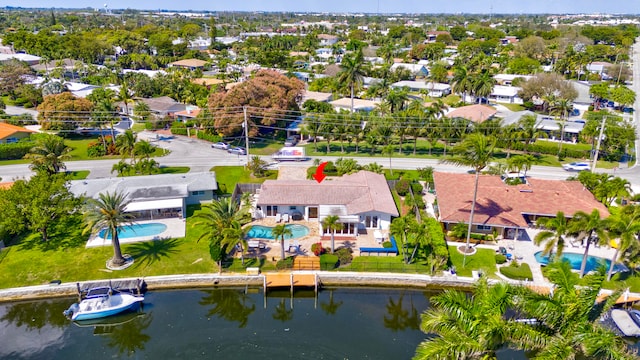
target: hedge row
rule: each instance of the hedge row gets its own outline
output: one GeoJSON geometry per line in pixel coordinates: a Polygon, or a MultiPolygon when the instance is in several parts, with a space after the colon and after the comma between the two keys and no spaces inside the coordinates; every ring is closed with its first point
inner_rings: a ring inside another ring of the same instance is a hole
{"type": "Polygon", "coordinates": [[[434,218],[429,217],[423,220],[428,223],[430,236],[432,241],[433,250],[435,254],[439,257],[449,258],[449,250],[445,239],[445,235],[442,228],[441,224],[434,218]]]}
{"type": "Polygon", "coordinates": [[[336,269],[339,263],[339,259],[337,255],[331,254],[324,254],[320,255],[320,269],[323,270],[331,270],[336,269]]]}
{"type": "Polygon", "coordinates": [[[22,159],[29,151],[34,145],[34,143],[29,141],[21,142],[6,144],[0,144],[0,160],[7,160],[22,159]]]}
{"type": "Polygon", "coordinates": [[[523,263],[518,266],[513,266],[513,265],[501,267],[500,269],[500,273],[505,276],[511,279],[518,280],[526,280],[533,281],[533,276],[530,267],[527,263],[523,263]]]}
{"type": "MultiPolygon", "coordinates": [[[[536,142],[529,145],[528,150],[530,153],[534,153],[550,155],[557,155],[559,148],[559,144],[555,143],[541,142],[536,142]]],[[[562,149],[562,157],[579,158],[590,158],[590,150],[582,150],[573,148],[570,146],[564,145],[562,149]]],[[[512,145],[512,150],[524,151],[526,147],[524,143],[518,142],[512,145]]]]}

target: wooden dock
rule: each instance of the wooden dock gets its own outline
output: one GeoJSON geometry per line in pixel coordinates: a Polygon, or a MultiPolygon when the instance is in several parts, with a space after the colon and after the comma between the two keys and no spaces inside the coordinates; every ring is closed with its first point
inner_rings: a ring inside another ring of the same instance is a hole
{"type": "Polygon", "coordinates": [[[314,288],[314,291],[317,293],[319,286],[319,280],[317,274],[310,274],[289,272],[287,273],[270,273],[264,274],[264,282],[263,284],[265,295],[269,288],[290,288],[291,293],[293,293],[295,287],[299,287],[314,288]]]}
{"type": "Polygon", "coordinates": [[[296,270],[320,270],[320,261],[319,257],[315,256],[297,256],[294,258],[293,269],[296,270]]]}

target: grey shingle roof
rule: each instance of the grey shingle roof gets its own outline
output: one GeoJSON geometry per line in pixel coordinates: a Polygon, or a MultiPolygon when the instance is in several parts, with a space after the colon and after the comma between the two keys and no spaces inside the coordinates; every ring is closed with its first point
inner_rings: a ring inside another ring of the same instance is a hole
{"type": "Polygon", "coordinates": [[[262,184],[257,205],[298,205],[307,206],[330,205],[346,205],[349,214],[358,214],[370,211],[377,211],[389,214],[393,216],[398,216],[398,211],[384,176],[366,171],[361,171],[357,173],[330,180],[326,180],[319,184],[314,180],[267,180],[262,184]]]}

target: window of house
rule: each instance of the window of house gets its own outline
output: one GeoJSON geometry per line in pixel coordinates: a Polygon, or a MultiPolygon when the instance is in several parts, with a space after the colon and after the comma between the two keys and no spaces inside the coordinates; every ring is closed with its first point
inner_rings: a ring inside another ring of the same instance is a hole
{"type": "Polygon", "coordinates": [[[278,206],[273,206],[270,205],[266,206],[266,216],[276,216],[276,215],[278,212],[278,206]]]}
{"type": "Polygon", "coordinates": [[[295,210],[298,208],[295,206],[289,206],[289,210],[295,210]]]}
{"type": "Polygon", "coordinates": [[[201,191],[193,191],[192,194],[193,196],[197,196],[204,195],[205,193],[205,191],[203,190],[199,190],[201,191]]]}
{"type": "Polygon", "coordinates": [[[487,231],[492,229],[492,227],[491,226],[481,225],[477,225],[477,229],[479,230],[483,230],[487,231]]]}

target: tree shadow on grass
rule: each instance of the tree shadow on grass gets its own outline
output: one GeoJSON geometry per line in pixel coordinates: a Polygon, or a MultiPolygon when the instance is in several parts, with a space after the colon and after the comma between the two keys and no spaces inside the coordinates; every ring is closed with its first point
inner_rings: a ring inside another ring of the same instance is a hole
{"type": "Polygon", "coordinates": [[[37,232],[22,234],[16,243],[21,248],[26,250],[37,249],[41,251],[52,251],[79,247],[84,245],[88,239],[88,235],[83,235],[84,224],[82,222],[82,217],[78,214],[73,214],[59,219],[48,228],[48,241],[43,241],[41,234],[37,232]]]}
{"type": "Polygon", "coordinates": [[[175,248],[179,245],[178,239],[169,239],[165,240],[158,240],[143,242],[132,244],[127,247],[127,251],[136,261],[134,266],[138,267],[143,266],[148,266],[169,256],[178,252],[175,248]]]}

